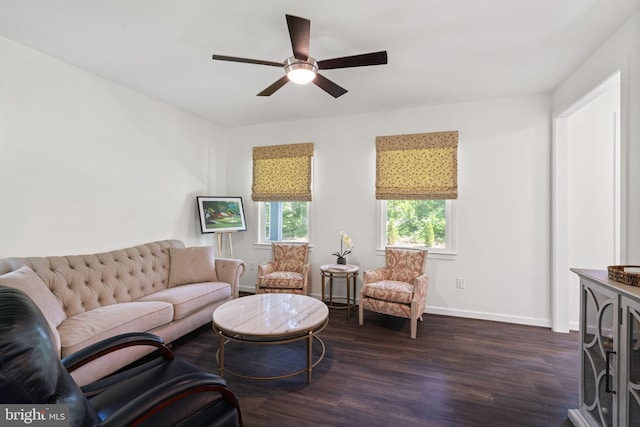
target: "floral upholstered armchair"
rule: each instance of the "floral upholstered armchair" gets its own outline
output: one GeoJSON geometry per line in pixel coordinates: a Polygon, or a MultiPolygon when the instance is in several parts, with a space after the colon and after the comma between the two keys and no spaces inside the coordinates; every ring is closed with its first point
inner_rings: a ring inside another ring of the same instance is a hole
{"type": "Polygon", "coordinates": [[[255,294],[266,293],[291,293],[308,295],[310,290],[310,276],[311,268],[308,262],[308,243],[272,243],[272,252],[273,260],[269,262],[263,263],[258,266],[258,275],[255,294]]]}
{"type": "Polygon", "coordinates": [[[415,339],[417,330],[417,319],[421,320],[426,304],[426,298],[428,283],[428,278],[424,271],[427,254],[427,250],[415,249],[395,248],[387,247],[385,253],[387,267],[364,271],[363,283],[360,293],[359,316],[359,324],[364,325],[363,310],[368,310],[384,314],[411,319],[411,338],[415,339]]]}

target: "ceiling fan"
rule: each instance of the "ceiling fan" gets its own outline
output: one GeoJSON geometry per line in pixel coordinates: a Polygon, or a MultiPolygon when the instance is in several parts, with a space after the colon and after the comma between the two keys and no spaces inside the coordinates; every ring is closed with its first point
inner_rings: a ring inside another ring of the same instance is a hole
{"type": "Polygon", "coordinates": [[[286,14],[288,28],[294,55],[281,62],[258,60],[213,54],[212,59],[217,60],[248,63],[262,65],[282,67],[286,74],[261,92],[256,96],[269,96],[285,85],[289,80],[301,84],[312,82],[335,98],[344,94],[348,91],[317,72],[320,70],[335,69],[387,64],[387,52],[383,51],[323,60],[318,61],[309,55],[310,25],[310,20],[286,14]]]}

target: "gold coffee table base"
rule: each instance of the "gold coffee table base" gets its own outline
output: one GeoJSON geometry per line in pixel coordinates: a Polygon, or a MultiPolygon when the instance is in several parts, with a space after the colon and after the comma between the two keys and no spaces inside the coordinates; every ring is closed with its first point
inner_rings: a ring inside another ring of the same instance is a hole
{"type": "Polygon", "coordinates": [[[312,369],[322,361],[326,352],[325,344],[317,334],[323,330],[328,323],[328,318],[324,324],[314,331],[309,331],[305,334],[293,337],[260,337],[230,336],[225,333],[214,326],[219,338],[219,347],[216,353],[216,359],[218,366],[219,375],[223,376],[225,372],[237,377],[254,380],[274,380],[292,377],[307,372],[307,381],[310,385],[312,377],[312,369]],[[230,341],[249,344],[268,345],[275,345],[295,342],[307,339],[307,367],[294,372],[273,376],[254,376],[240,373],[230,370],[224,366],[224,349],[226,344],[230,341]],[[322,351],[317,360],[313,362],[313,342],[314,338],[321,345],[322,351]]]}
{"type": "Polygon", "coordinates": [[[327,326],[329,319],[327,306],[315,298],[303,295],[283,293],[266,293],[237,298],[220,305],[213,313],[213,329],[218,335],[219,345],[216,357],[220,377],[226,372],[236,376],[251,379],[280,379],[307,372],[307,382],[311,384],[312,370],[325,356],[325,344],[317,335],[327,326]],[[249,344],[270,345],[289,343],[306,340],[306,368],[282,375],[267,376],[247,375],[225,369],[225,344],[230,341],[249,344]],[[313,342],[315,338],[323,348],[319,360],[313,361],[313,342]]]}

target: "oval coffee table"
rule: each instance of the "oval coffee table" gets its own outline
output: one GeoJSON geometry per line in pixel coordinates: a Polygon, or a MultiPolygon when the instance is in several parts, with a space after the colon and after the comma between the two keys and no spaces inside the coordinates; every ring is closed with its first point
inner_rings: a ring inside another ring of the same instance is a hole
{"type": "Polygon", "coordinates": [[[316,335],[328,325],[328,308],[323,302],[311,297],[294,294],[276,293],[274,294],[260,294],[241,297],[223,304],[216,309],[213,314],[213,328],[219,336],[219,347],[216,357],[218,364],[219,375],[223,376],[225,371],[224,362],[224,348],[226,343],[230,341],[245,343],[269,345],[289,343],[294,341],[307,340],[307,365],[305,369],[278,376],[265,377],[249,376],[226,370],[229,374],[250,379],[281,379],[307,372],[307,382],[311,384],[312,369],[325,357],[325,343],[316,335]],[[322,345],[322,353],[315,363],[312,359],[312,347],[314,338],[322,345]]]}

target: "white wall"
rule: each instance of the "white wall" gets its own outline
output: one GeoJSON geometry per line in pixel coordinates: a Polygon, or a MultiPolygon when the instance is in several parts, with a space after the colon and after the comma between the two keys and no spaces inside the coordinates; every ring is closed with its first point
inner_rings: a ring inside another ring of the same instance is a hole
{"type": "MultiPolygon", "coordinates": [[[[550,111],[550,96],[534,96],[436,106],[360,115],[264,125],[230,130],[227,157],[227,195],[243,197],[249,231],[234,234],[234,255],[244,259],[249,267],[270,258],[270,251],[255,246],[257,221],[255,205],[251,200],[251,150],[252,146],[315,142],[314,183],[311,222],[312,295],[320,295],[319,265],[334,261],[330,253],[338,249],[340,229],[353,237],[356,246],[348,261],[366,269],[384,265],[384,257],[376,252],[375,149],[375,136],[451,130],[459,130],[459,198],[457,202],[457,255],[454,260],[429,258],[427,264],[430,283],[427,312],[492,319],[548,326],[550,316],[549,261],[550,111]],[[455,285],[457,275],[466,278],[466,289],[458,290],[455,285]]],[[[240,279],[244,289],[252,290],[256,278],[256,270],[250,270],[240,279]]]]}
{"type": "Polygon", "coordinates": [[[195,196],[209,192],[221,192],[224,187],[224,131],[215,125],[114,84],[0,36],[0,256],[37,256],[74,254],[110,250],[167,238],[183,239],[188,245],[202,241],[195,219],[195,196]]]}
{"type": "MultiPolygon", "coordinates": [[[[349,260],[364,269],[382,265],[385,259],[376,251],[375,136],[448,130],[459,130],[459,195],[455,226],[457,255],[453,261],[430,258],[426,266],[431,279],[428,300],[428,312],[542,325],[550,325],[550,112],[561,112],[617,69],[622,69],[622,141],[627,172],[625,205],[627,246],[625,262],[640,262],[640,169],[628,167],[640,161],[640,109],[640,14],[636,14],[553,93],[553,98],[544,95],[435,106],[362,115],[300,121],[234,129],[222,128],[0,37],[0,256],[24,256],[95,252],[166,238],[179,238],[190,244],[211,244],[211,237],[199,235],[194,205],[195,195],[238,195],[244,198],[250,231],[233,235],[235,256],[253,265],[270,258],[270,251],[255,247],[255,210],[250,198],[251,178],[251,146],[312,141],[316,144],[312,217],[313,294],[320,294],[318,265],[331,261],[342,229],[351,234],[357,246],[349,260]],[[465,290],[455,289],[456,276],[466,277],[465,290]]],[[[241,277],[243,288],[253,289],[255,269],[241,277]]]]}

